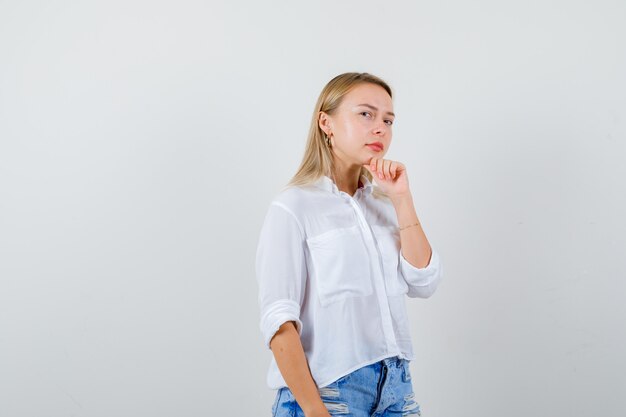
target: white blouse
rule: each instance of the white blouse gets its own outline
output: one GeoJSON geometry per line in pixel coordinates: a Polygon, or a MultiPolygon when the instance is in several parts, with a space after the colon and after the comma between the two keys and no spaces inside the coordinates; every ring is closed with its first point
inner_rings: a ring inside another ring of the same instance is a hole
{"type": "MultiPolygon", "coordinates": [[[[353,196],[340,190],[328,176],[321,176],[315,184],[288,188],[280,192],[271,202],[261,230],[256,255],[256,276],[259,289],[260,326],[266,347],[283,322],[295,321],[313,379],[320,388],[361,367],[394,355],[410,360],[414,360],[404,296],[426,298],[433,294],[442,278],[442,268],[438,254],[433,247],[429,264],[423,268],[414,267],[402,256],[396,212],[390,200],[374,190],[375,186],[362,174],[360,187],[353,196]]],[[[286,385],[273,356],[267,375],[268,387],[277,389],[286,385]]]]}

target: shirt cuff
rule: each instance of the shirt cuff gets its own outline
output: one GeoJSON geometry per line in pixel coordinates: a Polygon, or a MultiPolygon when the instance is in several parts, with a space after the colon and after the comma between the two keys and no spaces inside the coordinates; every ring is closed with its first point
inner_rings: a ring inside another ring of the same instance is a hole
{"type": "Polygon", "coordinates": [[[302,330],[302,323],[299,318],[300,312],[300,305],[295,301],[287,299],[283,299],[274,302],[267,307],[261,319],[260,326],[265,345],[269,349],[271,340],[282,324],[289,321],[294,321],[298,332],[301,336],[302,330]]]}
{"type": "Polygon", "coordinates": [[[442,268],[438,252],[432,249],[431,258],[429,264],[423,268],[419,268],[408,262],[400,250],[400,262],[402,275],[409,287],[408,296],[413,297],[427,298],[433,294],[442,278],[442,268]]]}

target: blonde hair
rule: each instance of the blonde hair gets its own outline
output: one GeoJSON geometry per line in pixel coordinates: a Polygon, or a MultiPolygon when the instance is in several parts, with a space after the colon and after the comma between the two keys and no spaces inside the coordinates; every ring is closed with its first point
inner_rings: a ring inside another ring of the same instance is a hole
{"type": "MultiPolygon", "coordinates": [[[[365,83],[370,83],[378,85],[384,88],[392,99],[392,91],[389,85],[380,78],[368,73],[349,72],[338,75],[328,82],[319,95],[312,117],[303,159],[296,173],[284,188],[295,186],[311,184],[324,175],[331,175],[333,164],[332,150],[325,144],[325,134],[319,126],[319,115],[321,111],[331,115],[335,113],[340,105],[344,96],[355,86],[365,83]]],[[[361,166],[361,174],[366,176],[372,182],[372,174],[365,168],[361,166]]],[[[375,188],[374,194],[383,194],[375,188]]]]}

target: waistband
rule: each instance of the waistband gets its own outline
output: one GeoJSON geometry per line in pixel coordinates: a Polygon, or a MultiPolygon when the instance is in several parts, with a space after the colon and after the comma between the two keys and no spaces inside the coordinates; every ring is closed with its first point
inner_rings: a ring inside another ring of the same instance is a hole
{"type": "Polygon", "coordinates": [[[386,358],[379,362],[382,364],[388,367],[400,367],[405,359],[402,359],[398,356],[394,356],[392,357],[386,358]]]}

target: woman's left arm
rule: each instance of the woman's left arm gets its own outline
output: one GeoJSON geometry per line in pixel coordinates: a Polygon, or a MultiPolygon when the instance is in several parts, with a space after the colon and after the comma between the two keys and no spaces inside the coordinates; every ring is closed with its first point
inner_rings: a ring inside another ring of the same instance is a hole
{"type": "Polygon", "coordinates": [[[434,293],[442,278],[442,268],[438,253],[430,245],[422,228],[416,212],[408,183],[408,179],[405,166],[397,161],[372,158],[369,164],[364,165],[372,174],[383,190],[389,197],[395,209],[400,230],[399,272],[409,287],[407,295],[413,297],[428,298],[434,293]]]}
{"type": "Polygon", "coordinates": [[[412,197],[410,194],[392,199],[393,204],[397,214],[400,231],[399,271],[409,288],[407,294],[410,297],[428,298],[435,292],[442,278],[442,268],[438,253],[431,247],[421,226],[415,210],[412,197]]]}
{"type": "Polygon", "coordinates": [[[391,200],[396,212],[400,229],[401,251],[407,261],[417,268],[424,268],[429,265],[432,253],[432,249],[422,228],[415,209],[411,193],[409,193],[391,200]]]}

